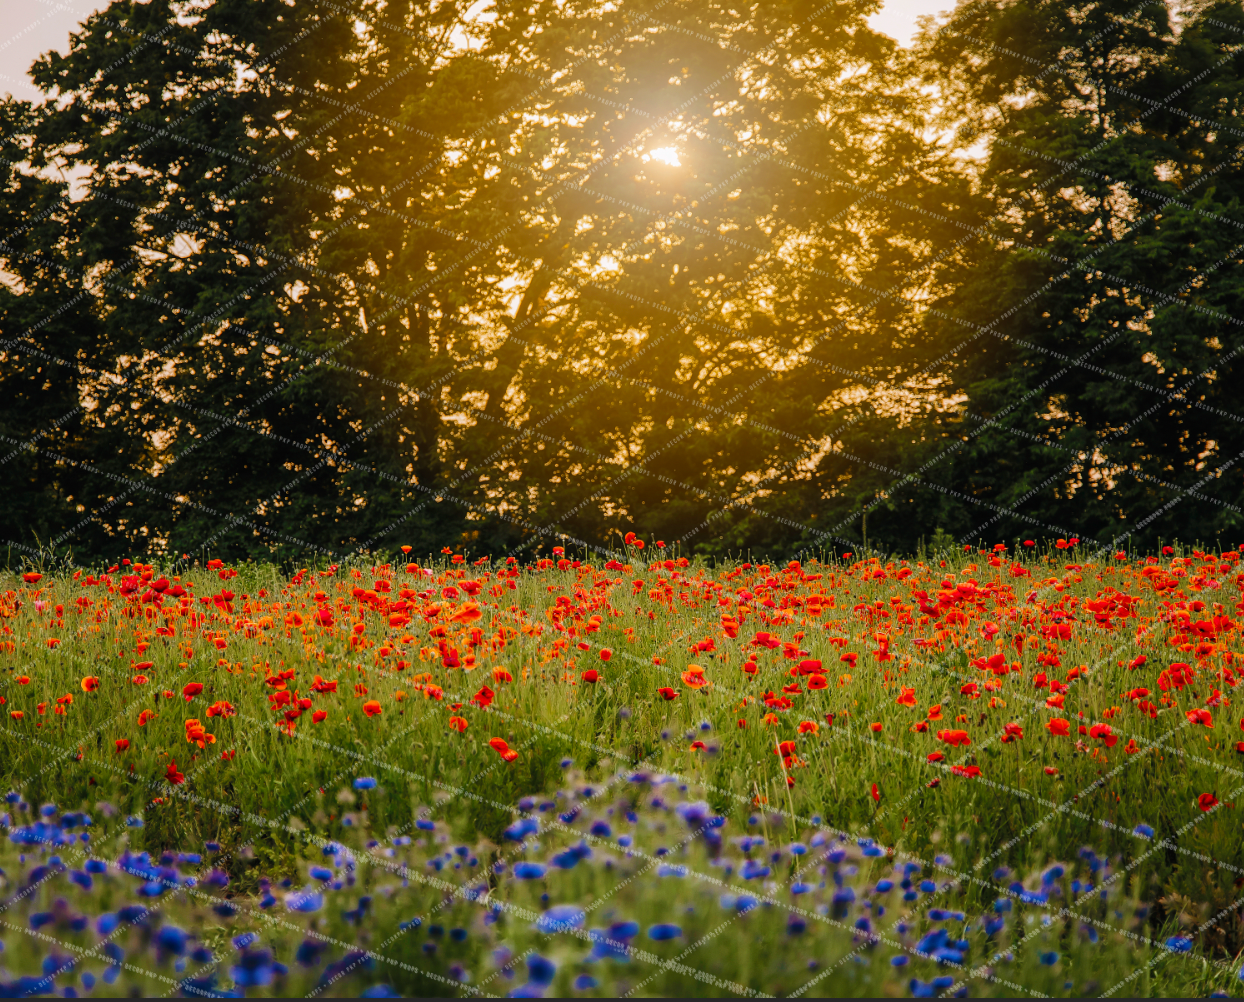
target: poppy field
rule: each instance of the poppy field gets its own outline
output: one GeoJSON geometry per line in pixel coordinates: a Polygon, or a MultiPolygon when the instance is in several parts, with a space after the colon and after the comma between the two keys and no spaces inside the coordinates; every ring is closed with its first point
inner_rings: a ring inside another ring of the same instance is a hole
{"type": "Polygon", "coordinates": [[[1069,539],[880,560],[847,553],[800,561],[703,563],[631,537],[615,555],[553,553],[538,560],[405,553],[297,569],[209,560],[9,570],[0,581],[2,847],[0,851],[0,988],[13,995],[585,995],[1238,995],[1243,923],[1244,708],[1232,709],[1244,659],[1241,551],[1164,548],[1159,554],[1107,553],[1069,539]]]}

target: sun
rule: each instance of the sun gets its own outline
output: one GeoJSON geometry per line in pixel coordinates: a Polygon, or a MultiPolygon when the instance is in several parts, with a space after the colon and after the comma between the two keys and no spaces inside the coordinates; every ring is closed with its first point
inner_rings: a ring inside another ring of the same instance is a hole
{"type": "Polygon", "coordinates": [[[664,147],[663,148],[653,149],[644,154],[642,159],[645,163],[651,160],[658,160],[670,166],[682,166],[675,147],[664,147]]]}

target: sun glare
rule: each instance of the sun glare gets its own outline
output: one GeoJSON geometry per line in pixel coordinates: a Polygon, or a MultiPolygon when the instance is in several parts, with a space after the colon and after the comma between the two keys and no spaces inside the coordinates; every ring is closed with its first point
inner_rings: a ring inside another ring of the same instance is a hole
{"type": "Polygon", "coordinates": [[[658,160],[670,166],[681,166],[677,150],[672,147],[666,147],[651,150],[644,154],[642,158],[645,163],[651,160],[658,160]]]}

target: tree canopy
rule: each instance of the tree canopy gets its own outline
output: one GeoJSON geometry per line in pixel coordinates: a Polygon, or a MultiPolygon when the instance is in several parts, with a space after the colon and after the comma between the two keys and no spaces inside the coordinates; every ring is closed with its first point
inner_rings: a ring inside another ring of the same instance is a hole
{"type": "Polygon", "coordinates": [[[407,545],[519,554],[560,542],[607,548],[628,530],[702,552],[913,547],[937,528],[967,542],[1073,534],[1106,545],[1231,534],[1241,525],[1240,420],[1231,400],[1241,250],[1239,76],[1244,10],[1238,1],[1196,5],[966,0],[905,51],[867,26],[880,2],[727,4],[702,0],[510,3],[118,0],[85,20],[66,53],[45,54],[30,70],[46,101],[2,103],[0,427],[11,486],[0,506],[0,539],[24,553],[50,550],[82,560],[197,550],[291,560],[407,545]]]}

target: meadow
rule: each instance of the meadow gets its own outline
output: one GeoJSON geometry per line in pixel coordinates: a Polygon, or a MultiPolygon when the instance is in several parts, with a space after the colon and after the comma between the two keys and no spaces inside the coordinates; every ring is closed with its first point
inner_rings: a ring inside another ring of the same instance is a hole
{"type": "Polygon", "coordinates": [[[450,553],[311,566],[287,576],[271,565],[204,560],[77,569],[21,567],[0,578],[3,824],[0,986],[11,994],[368,995],[1200,995],[1238,992],[1244,862],[1236,800],[1244,790],[1244,723],[1231,707],[1240,672],[1241,552],[1166,547],[1156,555],[1102,552],[1071,540],[923,554],[910,560],[837,556],[787,563],[696,562],[630,536],[614,558],[561,553],[527,563],[450,553]]]}

